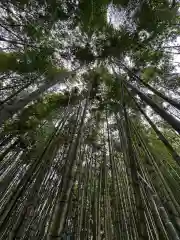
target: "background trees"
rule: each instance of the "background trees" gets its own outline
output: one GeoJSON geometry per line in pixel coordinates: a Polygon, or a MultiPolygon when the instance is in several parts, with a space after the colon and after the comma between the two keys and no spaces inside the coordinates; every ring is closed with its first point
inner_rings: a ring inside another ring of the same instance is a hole
{"type": "Polygon", "coordinates": [[[179,33],[179,4],[175,1],[124,1],[120,0],[82,1],[39,0],[9,1],[1,3],[0,32],[0,154],[0,207],[0,239],[102,239],[138,240],[143,239],[179,239],[180,232],[179,169],[179,133],[180,129],[179,118],[179,75],[174,53],[179,54],[179,46],[175,43],[179,33]]]}

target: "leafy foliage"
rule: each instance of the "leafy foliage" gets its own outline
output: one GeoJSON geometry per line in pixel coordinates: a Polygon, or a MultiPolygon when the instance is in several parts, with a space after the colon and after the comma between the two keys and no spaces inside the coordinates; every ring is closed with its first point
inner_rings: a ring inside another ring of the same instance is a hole
{"type": "Polygon", "coordinates": [[[10,1],[0,3],[1,14],[0,21],[0,134],[0,171],[1,175],[0,188],[1,196],[0,233],[1,239],[47,239],[52,240],[59,236],[65,239],[73,236],[76,239],[142,239],[155,240],[179,239],[180,234],[179,166],[180,162],[179,141],[179,76],[173,58],[173,52],[179,53],[176,47],[168,46],[179,36],[179,6],[177,2],[164,0],[157,1],[109,0],[81,0],[77,1],[67,0],[22,0],[10,1]]]}

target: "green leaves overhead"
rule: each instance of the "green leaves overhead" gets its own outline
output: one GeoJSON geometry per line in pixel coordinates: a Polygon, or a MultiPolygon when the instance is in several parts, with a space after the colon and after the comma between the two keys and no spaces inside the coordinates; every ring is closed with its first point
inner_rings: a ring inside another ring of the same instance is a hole
{"type": "Polygon", "coordinates": [[[14,131],[18,133],[18,130],[21,134],[23,133],[30,130],[35,130],[37,126],[41,123],[41,121],[49,117],[59,108],[67,106],[69,101],[69,97],[66,95],[59,93],[60,94],[53,93],[55,94],[49,94],[35,103],[29,106],[22,111],[18,118],[20,118],[19,119],[12,123],[6,125],[4,130],[8,132],[10,131],[14,131]]]}
{"type": "Polygon", "coordinates": [[[90,46],[88,44],[84,47],[76,47],[74,51],[74,52],[76,59],[80,60],[79,61],[83,63],[88,63],[86,64],[93,62],[95,59],[95,57],[92,51],[91,50],[90,46]]]}
{"type": "Polygon", "coordinates": [[[45,47],[41,48],[37,49],[39,50],[26,50],[25,53],[14,52],[10,53],[1,52],[0,55],[0,71],[3,72],[13,71],[19,73],[26,73],[36,71],[44,73],[51,63],[50,59],[52,59],[53,54],[54,50],[52,48],[46,47],[48,48],[45,47]]]}
{"type": "Polygon", "coordinates": [[[131,1],[132,0],[114,0],[111,2],[115,5],[119,6],[120,5],[122,7],[127,7],[128,5],[131,1]]]}
{"type": "Polygon", "coordinates": [[[80,0],[79,3],[78,7],[79,9],[79,16],[83,29],[84,30],[89,34],[91,35],[93,32],[94,31],[101,29],[102,26],[106,25],[107,21],[107,13],[109,0],[98,0],[100,1],[94,0],[80,0]]]}
{"type": "Polygon", "coordinates": [[[149,67],[147,68],[146,68],[143,70],[142,77],[144,80],[148,82],[149,80],[153,81],[154,77],[156,77],[157,73],[156,71],[158,70],[154,67],[149,67]]]}
{"type": "Polygon", "coordinates": [[[128,32],[124,29],[123,29],[119,31],[113,31],[111,32],[107,35],[106,40],[103,46],[100,56],[101,59],[107,58],[112,56],[119,59],[121,56],[127,54],[137,43],[137,37],[133,34],[128,32]]]}
{"type": "Polygon", "coordinates": [[[172,47],[179,32],[179,11],[176,1],[158,0],[18,0],[0,1],[0,116],[0,239],[8,239],[51,240],[65,238],[79,240],[121,239],[126,240],[179,240],[180,226],[180,179],[179,132],[180,134],[179,113],[180,105],[179,100],[180,90],[179,74],[174,62],[172,52],[179,53],[179,47],[172,47]]]}
{"type": "Polygon", "coordinates": [[[36,23],[32,24],[28,24],[24,26],[24,30],[28,37],[33,41],[40,41],[42,38],[42,40],[46,37],[43,35],[48,33],[47,32],[45,28],[36,23]]]}
{"type": "Polygon", "coordinates": [[[174,15],[176,14],[177,8],[172,10],[168,4],[168,1],[163,1],[165,0],[162,1],[152,1],[152,3],[150,5],[147,1],[143,1],[139,8],[134,15],[134,19],[136,19],[138,27],[141,30],[146,30],[149,32],[156,31],[159,29],[161,29],[161,26],[168,23],[174,19],[174,15]]]}

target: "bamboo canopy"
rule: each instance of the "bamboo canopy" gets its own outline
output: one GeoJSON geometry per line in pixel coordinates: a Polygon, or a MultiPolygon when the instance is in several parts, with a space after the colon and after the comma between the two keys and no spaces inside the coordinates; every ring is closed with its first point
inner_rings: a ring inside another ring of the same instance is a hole
{"type": "Polygon", "coordinates": [[[0,178],[0,240],[163,240],[180,240],[180,92],[178,67],[174,55],[180,54],[178,39],[180,28],[179,2],[164,0],[157,1],[109,0],[50,0],[9,0],[0,2],[0,178]]]}

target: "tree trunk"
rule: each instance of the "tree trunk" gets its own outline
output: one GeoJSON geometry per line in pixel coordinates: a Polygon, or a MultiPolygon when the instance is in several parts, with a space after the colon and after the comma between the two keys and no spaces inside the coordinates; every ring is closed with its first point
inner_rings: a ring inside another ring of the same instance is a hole
{"type": "Polygon", "coordinates": [[[143,93],[141,92],[134,86],[128,82],[127,81],[123,83],[125,84],[130,88],[131,88],[133,92],[134,92],[144,101],[150,106],[151,106],[153,110],[157,113],[167,122],[180,134],[180,122],[173,117],[167,112],[155,103],[148,97],[143,93]]]}
{"type": "Polygon", "coordinates": [[[139,77],[135,74],[128,68],[122,63],[121,64],[124,68],[130,75],[131,77],[132,75],[133,79],[139,81],[141,83],[154,93],[158,96],[163,99],[167,102],[169,103],[176,108],[180,110],[180,103],[175,101],[176,100],[171,99],[168,97],[164,95],[160,92],[158,91],[154,88],[144,81],[139,77]]]}
{"type": "Polygon", "coordinates": [[[86,100],[86,102],[80,124],[76,139],[73,142],[67,157],[68,162],[70,162],[66,165],[65,172],[63,182],[62,190],[59,194],[59,198],[57,201],[54,212],[51,226],[50,231],[48,235],[48,240],[52,240],[55,239],[60,238],[62,233],[65,221],[68,208],[68,204],[72,187],[73,186],[74,178],[76,170],[75,171],[76,163],[76,159],[77,153],[81,139],[84,123],[84,121],[86,114],[88,104],[88,100],[86,100]]]}
{"type": "MultiPolygon", "coordinates": [[[[153,129],[161,141],[165,146],[171,154],[174,159],[177,163],[179,166],[180,164],[180,157],[176,151],[175,151],[173,147],[160,131],[158,129],[156,126],[151,120],[140,106],[136,101],[133,97],[133,99],[136,105],[139,110],[144,116],[145,118],[153,129]]],[[[131,95],[128,89],[127,90],[130,95],[131,95]]]]}

